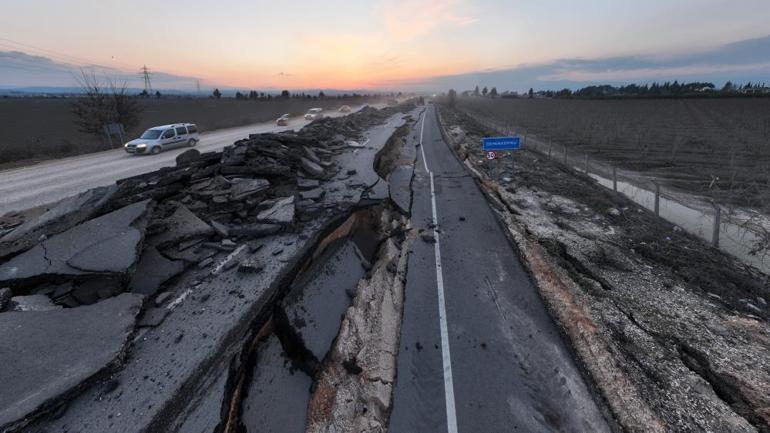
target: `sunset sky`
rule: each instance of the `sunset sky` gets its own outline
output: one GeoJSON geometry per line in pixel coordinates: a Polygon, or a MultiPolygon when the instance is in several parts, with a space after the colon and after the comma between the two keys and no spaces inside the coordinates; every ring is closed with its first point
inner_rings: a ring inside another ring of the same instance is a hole
{"type": "Polygon", "coordinates": [[[536,80],[588,82],[594,79],[643,80],[658,78],[655,68],[662,74],[717,73],[738,78],[770,73],[770,59],[761,55],[723,64],[715,58],[694,60],[688,65],[666,65],[664,61],[720,48],[726,44],[770,36],[770,3],[766,0],[656,0],[634,1],[612,0],[487,0],[257,1],[167,0],[163,1],[45,0],[0,0],[0,52],[21,52],[36,59],[7,54],[0,58],[0,86],[66,85],[72,74],[60,73],[68,67],[93,64],[119,71],[133,80],[142,64],[177,79],[178,87],[189,87],[199,78],[203,85],[251,88],[300,88],[385,89],[436,87],[450,76],[464,76],[480,82],[491,72],[532,68],[566,60],[645,59],[656,64],[624,69],[613,64],[592,69],[556,70],[537,74],[536,80]],[[59,74],[42,70],[63,66],[59,74]],[[54,66],[39,64],[44,57],[54,66]]]}

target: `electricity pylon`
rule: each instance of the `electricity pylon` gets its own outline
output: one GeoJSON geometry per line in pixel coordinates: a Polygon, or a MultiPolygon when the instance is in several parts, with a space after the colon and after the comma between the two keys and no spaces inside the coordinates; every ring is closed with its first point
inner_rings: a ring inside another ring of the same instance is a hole
{"type": "Polygon", "coordinates": [[[149,68],[147,68],[145,64],[141,69],[141,73],[143,77],[144,81],[144,89],[146,93],[148,95],[152,93],[152,89],[150,76],[151,74],[149,68]]]}

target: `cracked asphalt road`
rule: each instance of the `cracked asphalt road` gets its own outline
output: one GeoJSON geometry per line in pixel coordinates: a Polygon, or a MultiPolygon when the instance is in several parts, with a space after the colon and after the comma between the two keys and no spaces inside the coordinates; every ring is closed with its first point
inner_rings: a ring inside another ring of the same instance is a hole
{"type": "Polygon", "coordinates": [[[526,432],[606,432],[610,430],[523,266],[508,241],[485,197],[442,139],[434,106],[430,105],[408,138],[413,145],[421,142],[413,182],[412,220],[416,228],[435,235],[436,242],[418,240],[413,246],[409,262],[397,379],[390,428],[392,433],[481,432],[521,431],[526,432]]]}
{"type": "MultiPolygon", "coordinates": [[[[23,210],[54,202],[92,188],[113,184],[117,180],[157,170],[162,167],[175,166],[175,157],[189,148],[176,148],[157,155],[138,156],[130,155],[120,149],[49,161],[25,167],[0,171],[0,215],[13,211],[23,210]]],[[[201,133],[201,141],[195,148],[201,152],[218,151],[237,140],[252,134],[290,130],[297,130],[310,123],[302,118],[293,118],[287,126],[277,126],[273,121],[240,127],[224,129],[201,133]]],[[[330,110],[327,114],[331,117],[337,117],[345,114],[330,110]]],[[[354,107],[353,112],[358,111],[361,107],[354,107]]],[[[380,107],[384,104],[372,104],[376,107],[380,107]]]]}

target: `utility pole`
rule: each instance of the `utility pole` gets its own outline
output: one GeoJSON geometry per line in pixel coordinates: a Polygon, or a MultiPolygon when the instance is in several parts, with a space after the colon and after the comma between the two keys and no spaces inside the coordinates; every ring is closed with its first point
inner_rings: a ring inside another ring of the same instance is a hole
{"type": "Polygon", "coordinates": [[[141,70],[141,75],[143,76],[144,84],[144,89],[146,93],[148,95],[152,93],[152,89],[151,82],[150,78],[151,74],[150,70],[144,65],[141,70]]]}
{"type": "Polygon", "coordinates": [[[201,93],[200,83],[200,79],[196,80],[196,84],[197,94],[199,97],[201,93]]]}

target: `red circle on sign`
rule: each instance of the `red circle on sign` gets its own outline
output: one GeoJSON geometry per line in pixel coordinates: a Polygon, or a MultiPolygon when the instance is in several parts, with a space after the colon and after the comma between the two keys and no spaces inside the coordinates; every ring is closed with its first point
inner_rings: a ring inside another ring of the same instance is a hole
{"type": "Polygon", "coordinates": [[[486,154],[486,158],[489,160],[495,160],[496,158],[496,152],[492,151],[488,151],[486,154]]]}

